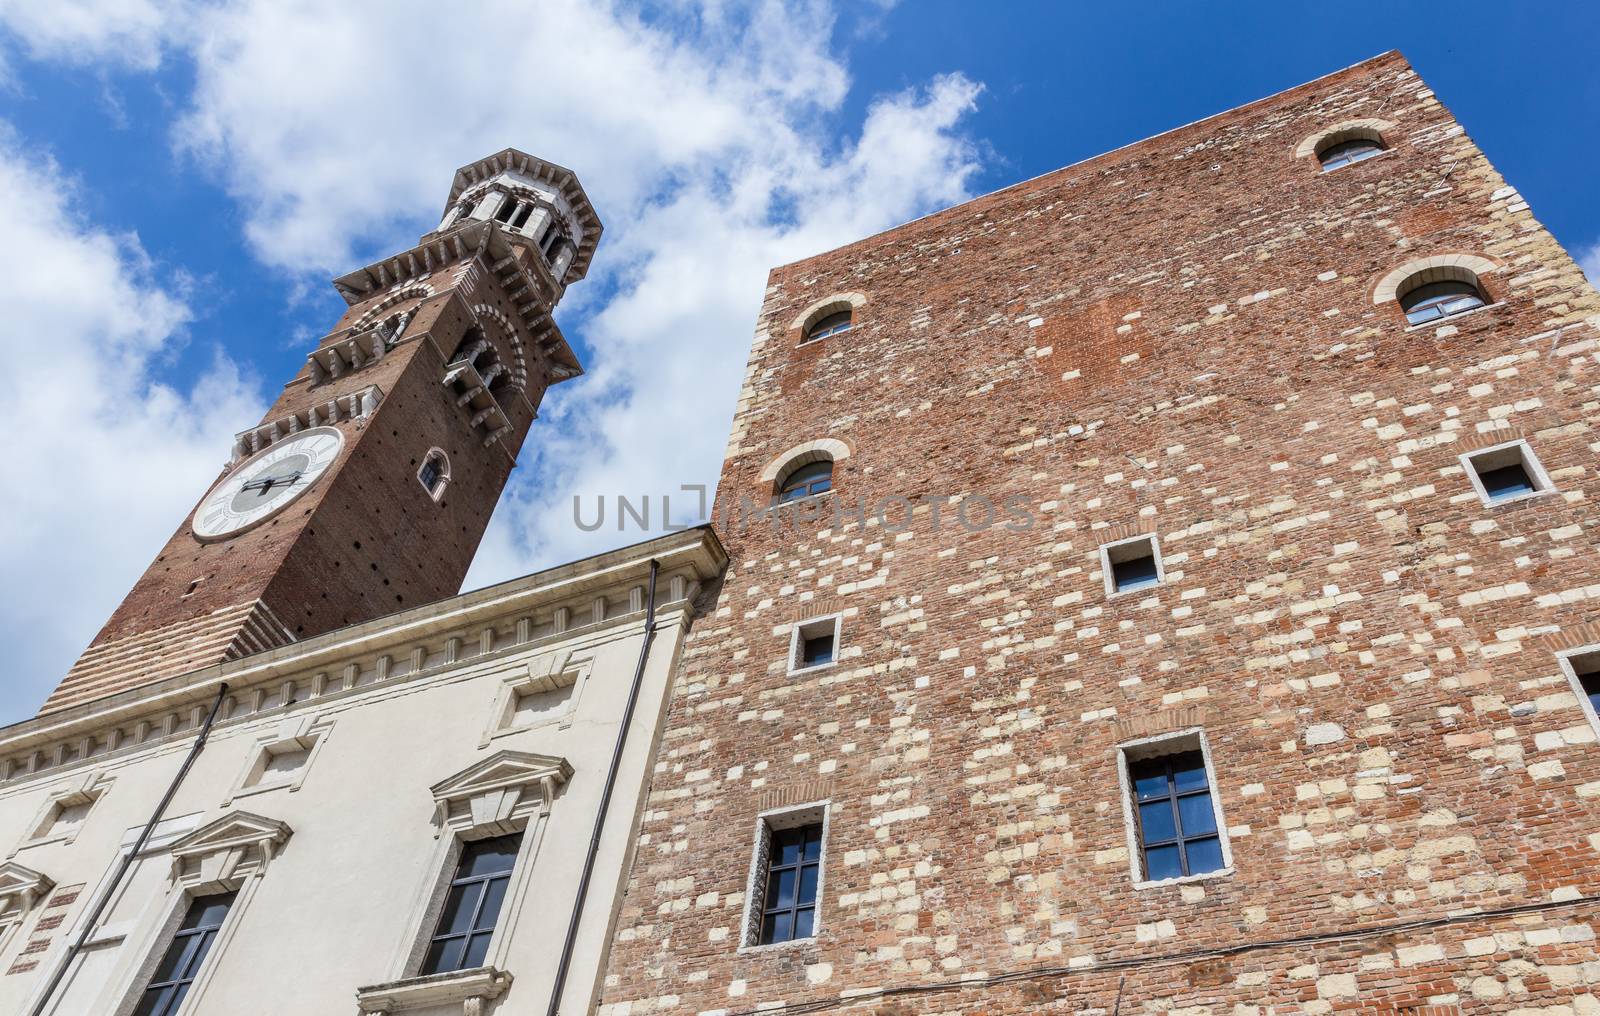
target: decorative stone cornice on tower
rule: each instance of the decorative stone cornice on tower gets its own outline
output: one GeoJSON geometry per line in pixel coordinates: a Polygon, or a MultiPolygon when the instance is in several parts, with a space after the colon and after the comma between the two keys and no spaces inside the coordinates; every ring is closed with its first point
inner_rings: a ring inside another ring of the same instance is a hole
{"type": "Polygon", "coordinates": [[[569,205],[584,235],[578,244],[577,252],[567,272],[568,281],[575,281],[585,276],[604,227],[573,171],[530,155],[514,148],[506,148],[500,152],[468,164],[457,171],[444,210],[446,216],[468,189],[503,173],[511,172],[533,179],[545,181],[555,186],[569,205]]]}

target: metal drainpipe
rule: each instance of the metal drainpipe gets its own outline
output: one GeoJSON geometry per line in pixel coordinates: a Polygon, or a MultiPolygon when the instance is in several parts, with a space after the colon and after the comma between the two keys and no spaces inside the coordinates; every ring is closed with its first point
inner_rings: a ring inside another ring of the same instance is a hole
{"type": "Polygon", "coordinates": [[[71,965],[82,949],[133,862],[144,848],[156,826],[184,780],[205,743],[228,690],[228,685],[224,682],[218,688],[217,696],[184,761],[131,849],[124,854],[109,884],[100,895],[88,917],[81,932],[55,970],[45,990],[31,1011],[30,1016],[41,1016],[71,965]]]}
{"type": "Polygon", "coordinates": [[[586,896],[592,877],[606,816],[614,789],[627,736],[638,700],[649,652],[655,633],[656,586],[659,569],[659,560],[651,559],[644,636],[627,702],[611,759],[566,934],[546,1016],[557,1016],[572,958],[586,896]]]}

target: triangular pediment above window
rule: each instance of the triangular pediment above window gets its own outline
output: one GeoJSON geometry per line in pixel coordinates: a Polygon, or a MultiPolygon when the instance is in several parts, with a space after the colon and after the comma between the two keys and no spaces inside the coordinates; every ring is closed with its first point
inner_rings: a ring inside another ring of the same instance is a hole
{"type": "Polygon", "coordinates": [[[278,820],[240,811],[228,814],[202,826],[174,843],[170,849],[173,860],[173,877],[195,893],[227,891],[238,888],[245,878],[262,872],[291,834],[290,826],[278,820]]]}
{"type": "Polygon", "coordinates": [[[557,790],[571,775],[572,769],[565,759],[505,749],[434,785],[431,789],[437,808],[437,818],[441,826],[476,835],[499,835],[519,831],[534,812],[547,812],[557,790]]]}
{"type": "Polygon", "coordinates": [[[53,887],[52,880],[38,872],[14,862],[0,863],[0,922],[7,921],[29,910],[37,899],[41,897],[53,887]]]}

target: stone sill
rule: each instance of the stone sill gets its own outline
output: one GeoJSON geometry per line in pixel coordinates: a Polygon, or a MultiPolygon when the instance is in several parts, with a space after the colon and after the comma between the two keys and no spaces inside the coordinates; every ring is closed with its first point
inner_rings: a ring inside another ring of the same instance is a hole
{"type": "Polygon", "coordinates": [[[509,973],[493,967],[480,967],[465,970],[415,977],[359,988],[356,993],[359,1012],[365,1013],[395,1013],[459,1003],[464,1004],[474,1000],[491,1000],[504,993],[513,981],[509,973]]]}

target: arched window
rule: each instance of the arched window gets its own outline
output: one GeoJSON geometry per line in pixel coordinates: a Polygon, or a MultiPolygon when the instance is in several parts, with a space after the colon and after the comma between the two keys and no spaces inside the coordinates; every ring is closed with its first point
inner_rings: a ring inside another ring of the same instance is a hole
{"type": "Polygon", "coordinates": [[[1401,293],[1399,300],[1409,323],[1413,325],[1425,324],[1484,306],[1488,303],[1476,282],[1460,279],[1447,279],[1439,281],[1424,282],[1401,293]]]}
{"type": "Polygon", "coordinates": [[[417,472],[417,479],[433,500],[438,501],[442,496],[450,480],[450,469],[448,457],[440,448],[433,448],[428,452],[417,472]]]}
{"type": "Polygon", "coordinates": [[[853,307],[824,315],[806,330],[802,343],[807,343],[850,330],[853,325],[853,307]]]}
{"type": "Polygon", "coordinates": [[[1378,137],[1358,137],[1352,139],[1340,141],[1319,149],[1318,158],[1321,164],[1322,171],[1326,172],[1370,158],[1383,152],[1387,149],[1378,137]]]}
{"type": "Polygon", "coordinates": [[[831,489],[831,482],[834,464],[832,459],[824,459],[802,465],[794,469],[782,480],[774,497],[775,503],[784,503],[823,493],[831,489]]]}

